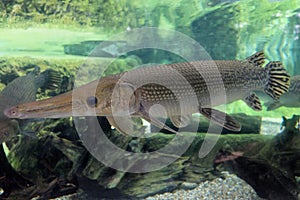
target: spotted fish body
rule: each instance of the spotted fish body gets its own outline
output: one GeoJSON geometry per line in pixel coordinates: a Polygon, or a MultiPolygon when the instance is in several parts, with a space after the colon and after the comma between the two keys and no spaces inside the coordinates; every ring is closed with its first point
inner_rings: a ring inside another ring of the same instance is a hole
{"type": "Polygon", "coordinates": [[[77,88],[70,92],[48,99],[18,105],[10,108],[5,111],[6,116],[13,118],[52,118],[74,116],[87,116],[94,115],[107,117],[110,123],[125,134],[128,131],[119,127],[118,123],[128,124],[123,115],[129,114],[136,117],[142,117],[160,128],[166,128],[166,126],[151,116],[160,117],[165,111],[175,126],[180,127],[187,125],[192,114],[198,112],[218,124],[228,129],[236,131],[240,130],[240,124],[225,113],[211,108],[212,107],[237,100],[242,99],[254,110],[261,110],[261,105],[259,99],[252,91],[257,90],[263,91],[274,99],[278,99],[281,95],[287,91],[289,86],[289,76],[280,62],[269,62],[263,69],[264,57],[263,52],[258,52],[245,60],[239,61],[200,61],[151,66],[136,69],[123,73],[102,78],[77,88]],[[156,109],[151,109],[157,105],[161,105],[156,109]]]}
{"type": "MultiPolygon", "coordinates": [[[[152,67],[146,67],[132,72],[129,77],[121,80],[131,84],[134,86],[138,82],[155,82],[156,79],[163,80],[158,84],[146,84],[139,88],[136,88],[140,94],[141,102],[145,105],[162,104],[168,111],[175,112],[170,114],[178,114],[174,109],[178,108],[173,106],[178,100],[183,99],[185,100],[186,104],[191,105],[188,98],[193,95],[196,96],[201,107],[213,107],[221,104],[233,102],[233,101],[246,98],[253,90],[263,90],[268,83],[269,77],[268,71],[264,68],[254,66],[253,64],[242,61],[201,61],[203,62],[186,63],[182,63],[167,65],[163,65],[152,67]],[[170,75],[170,68],[182,75],[182,80],[175,74],[170,75]],[[223,96],[222,90],[225,90],[226,100],[223,96]],[[209,75],[209,78],[203,79],[204,75],[209,75]],[[211,98],[215,99],[212,105],[211,98]],[[210,68],[215,65],[217,68],[210,68]],[[143,78],[137,81],[141,77],[143,78]]],[[[198,111],[199,107],[194,108],[187,108],[186,114],[198,111]]]]}
{"type": "MultiPolygon", "coordinates": [[[[186,126],[191,117],[191,113],[199,112],[211,119],[212,112],[210,108],[219,105],[232,102],[236,100],[243,99],[249,106],[255,110],[261,110],[261,104],[258,97],[251,91],[256,90],[263,91],[274,99],[278,99],[281,94],[288,90],[289,80],[289,76],[282,67],[281,62],[269,62],[265,68],[260,67],[265,60],[261,51],[246,60],[240,61],[202,61],[186,63],[178,63],[166,65],[152,66],[138,69],[130,71],[127,75],[123,75],[120,81],[132,86],[139,103],[133,111],[139,111],[144,110],[144,117],[155,104],[161,105],[164,109],[158,108],[151,114],[157,117],[162,116],[165,111],[175,126],[179,127],[186,126]],[[198,102],[192,101],[191,95],[196,97],[198,102]],[[134,87],[138,85],[143,85],[140,87],[134,87]],[[273,78],[274,82],[269,83],[273,78]]],[[[214,110],[214,115],[218,115],[214,121],[222,125],[221,117],[225,118],[230,122],[225,127],[232,130],[240,130],[239,124],[224,113],[214,110]]]]}

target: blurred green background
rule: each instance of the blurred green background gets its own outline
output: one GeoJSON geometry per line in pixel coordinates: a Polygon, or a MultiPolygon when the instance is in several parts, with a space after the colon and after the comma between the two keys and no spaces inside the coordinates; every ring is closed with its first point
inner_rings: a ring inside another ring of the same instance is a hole
{"type": "MultiPolygon", "coordinates": [[[[44,67],[63,68],[74,72],[87,58],[92,49],[101,42],[110,39],[114,34],[142,27],[156,27],[174,30],[181,32],[196,40],[199,44],[203,46],[213,59],[243,59],[260,50],[264,50],[268,59],[282,61],[291,75],[300,74],[299,60],[300,4],[299,0],[263,0],[259,1],[253,0],[168,0],[162,1],[155,0],[151,1],[131,0],[41,0],[2,0],[0,4],[0,52],[1,60],[5,60],[6,64],[1,66],[3,70],[6,65],[18,69],[18,65],[24,64],[24,60],[28,63],[38,63],[44,67]]],[[[235,102],[227,106],[227,112],[242,112],[253,115],[259,115],[273,117],[289,116],[299,113],[300,109],[280,108],[271,112],[253,112],[244,102],[235,102]]],[[[126,70],[139,64],[145,64],[146,57],[159,57],[154,61],[164,63],[165,53],[160,52],[151,53],[147,51],[139,54],[140,60],[130,61],[121,59],[120,64],[116,64],[109,73],[115,73],[126,70]]],[[[102,59],[115,60],[113,56],[107,55],[102,59]]],[[[171,57],[169,62],[173,62],[171,57]]]]}

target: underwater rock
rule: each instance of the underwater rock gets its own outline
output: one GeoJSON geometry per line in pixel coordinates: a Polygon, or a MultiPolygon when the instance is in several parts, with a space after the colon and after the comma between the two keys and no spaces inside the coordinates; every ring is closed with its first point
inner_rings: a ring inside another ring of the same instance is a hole
{"type": "Polygon", "coordinates": [[[214,161],[217,166],[220,163],[225,163],[226,168],[230,170],[252,186],[260,197],[270,199],[299,199],[300,189],[299,184],[296,180],[296,176],[299,176],[300,145],[300,139],[299,122],[300,116],[294,115],[292,119],[288,119],[284,118],[283,124],[284,130],[269,141],[266,141],[266,144],[262,146],[258,146],[254,142],[250,150],[236,154],[236,152],[221,152],[221,155],[218,155],[214,161]]]}
{"type": "Polygon", "coordinates": [[[6,155],[4,151],[3,144],[1,144],[0,147],[0,189],[1,187],[0,199],[4,199],[9,197],[14,191],[24,189],[30,186],[32,186],[32,184],[29,180],[24,177],[14,169],[12,167],[9,163],[6,157],[6,155]]]}
{"type": "MultiPolygon", "coordinates": [[[[264,158],[272,158],[272,154],[264,155],[262,150],[271,147],[274,142],[273,137],[253,134],[246,134],[242,135],[236,134],[221,135],[217,143],[205,158],[199,158],[199,149],[203,143],[205,136],[211,137],[214,135],[198,133],[185,153],[178,159],[166,167],[155,171],[139,174],[120,172],[104,165],[93,157],[83,149],[82,145],[76,138],[63,138],[65,134],[60,133],[58,136],[54,135],[45,137],[38,140],[27,139],[23,138],[19,142],[9,145],[10,152],[9,157],[10,162],[17,166],[16,170],[21,172],[27,176],[35,177],[32,183],[37,183],[36,180],[42,180],[47,183],[45,187],[48,188],[47,184],[52,184],[53,178],[60,176],[69,177],[65,181],[73,184],[80,190],[79,177],[85,177],[91,180],[95,180],[91,189],[95,190],[98,188],[108,188],[117,190],[120,194],[127,195],[131,198],[142,198],[159,193],[170,192],[176,189],[185,188],[184,184],[188,182],[191,185],[196,185],[207,180],[212,180],[223,175],[214,169],[222,170],[228,169],[227,165],[215,165],[216,161],[216,156],[220,154],[220,150],[235,155],[231,159],[227,159],[226,164],[231,162],[245,167],[239,169],[248,171],[254,166],[252,176],[256,171],[260,176],[261,174],[257,172],[269,172],[270,166],[274,168],[270,171],[275,174],[281,173],[281,166],[263,161],[263,168],[255,169],[256,165],[252,165],[255,158],[250,155],[258,155],[264,158]],[[41,174],[49,174],[43,178],[41,174]],[[49,183],[49,176],[52,177],[49,183]],[[243,153],[235,153],[233,152],[245,152],[243,153]]],[[[172,140],[173,136],[169,134],[158,133],[149,138],[139,139],[138,143],[140,146],[133,151],[151,152],[162,148],[172,140]]],[[[105,135],[115,144],[120,148],[125,149],[130,149],[136,138],[125,137],[115,131],[108,130],[105,135]]],[[[71,130],[70,124],[65,120],[64,128],[71,130]]],[[[289,148],[299,148],[296,143],[289,144],[289,148]]],[[[51,196],[51,192],[56,186],[47,190],[46,194],[51,196]]],[[[48,124],[46,130],[52,130],[55,126],[51,128],[51,124],[48,124]]],[[[189,137],[194,134],[186,132],[184,134],[189,137]]],[[[280,175],[275,176],[280,180],[285,181],[280,175]]],[[[138,163],[132,163],[131,167],[139,166],[138,163]]],[[[287,156],[289,161],[293,160],[293,156],[287,156]]],[[[89,135],[92,130],[88,128],[86,131],[89,135]]],[[[118,156],[111,154],[111,158],[118,158],[118,156]]],[[[234,169],[235,174],[239,172],[235,167],[234,169]]],[[[274,153],[278,146],[272,149],[274,153]]],[[[276,139],[276,141],[284,141],[281,139],[276,139]]],[[[287,158],[284,152],[283,158],[287,158]]],[[[274,160],[279,159],[275,155],[274,160]]],[[[45,191],[40,188],[38,191],[45,191]]],[[[55,186],[59,183],[55,181],[55,186]]],[[[258,193],[261,191],[256,188],[258,193]]],[[[282,192],[283,197],[286,193],[282,192]]],[[[256,166],[262,166],[260,163],[256,166]]],[[[275,179],[271,180],[276,183],[275,179]]],[[[71,189],[67,191],[75,191],[71,189]]]]}
{"type": "Polygon", "coordinates": [[[76,146],[75,148],[69,145],[69,142],[64,139],[59,139],[58,138],[53,135],[52,137],[47,136],[40,139],[34,139],[20,136],[16,141],[11,141],[8,145],[9,151],[8,156],[8,160],[16,171],[24,176],[31,183],[20,189],[14,189],[9,197],[18,199],[27,197],[52,198],[76,192],[77,190],[76,181],[74,178],[74,174],[76,171],[76,163],[80,162],[74,162],[77,157],[84,156],[80,150],[77,154],[72,153],[81,147],[76,146]],[[71,147],[66,151],[62,147],[58,150],[57,146],[64,147],[71,147]],[[57,138],[57,140],[52,144],[53,139],[57,138]],[[72,155],[76,156],[73,159],[72,155]]]}

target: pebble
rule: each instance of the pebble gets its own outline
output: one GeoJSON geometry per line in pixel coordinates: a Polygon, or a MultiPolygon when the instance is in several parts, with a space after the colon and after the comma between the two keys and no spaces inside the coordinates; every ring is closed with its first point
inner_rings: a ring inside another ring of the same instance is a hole
{"type": "Polygon", "coordinates": [[[196,188],[198,185],[196,183],[184,182],[181,184],[181,188],[187,190],[196,188]]]}
{"type": "MultiPolygon", "coordinates": [[[[153,196],[147,197],[146,200],[207,200],[265,200],[259,197],[254,190],[254,189],[243,180],[239,178],[235,175],[227,172],[222,172],[224,179],[220,178],[217,178],[211,181],[206,181],[199,184],[192,183],[188,182],[184,182],[181,186],[181,188],[185,187],[188,189],[179,189],[174,191],[161,194],[157,194],[153,196]]],[[[86,199],[83,194],[78,193],[57,198],[54,200],[71,200],[86,199]]],[[[101,199],[111,199],[109,198],[98,198],[101,199]]]]}
{"type": "Polygon", "coordinates": [[[191,190],[183,190],[183,189],[172,191],[174,192],[169,192],[161,194],[157,194],[153,196],[146,198],[146,200],[167,200],[171,199],[194,200],[225,200],[223,199],[238,200],[242,199],[245,200],[264,200],[259,197],[256,193],[253,188],[244,181],[233,174],[229,174],[228,172],[223,172],[225,179],[218,178],[211,181],[206,181],[201,183],[195,188],[191,190]]]}

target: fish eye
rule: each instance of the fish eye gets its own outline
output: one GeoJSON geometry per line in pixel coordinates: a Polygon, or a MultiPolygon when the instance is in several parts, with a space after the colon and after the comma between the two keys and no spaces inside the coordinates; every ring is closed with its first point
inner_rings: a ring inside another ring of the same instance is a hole
{"type": "Polygon", "coordinates": [[[18,113],[14,110],[11,110],[10,114],[12,115],[16,115],[18,113]]]}
{"type": "Polygon", "coordinates": [[[9,117],[14,117],[18,115],[18,112],[16,108],[9,108],[10,109],[6,109],[4,112],[5,115],[9,117]]]}
{"type": "Polygon", "coordinates": [[[94,96],[89,96],[86,100],[87,104],[91,107],[96,107],[97,103],[98,103],[98,99],[94,96]]]}

